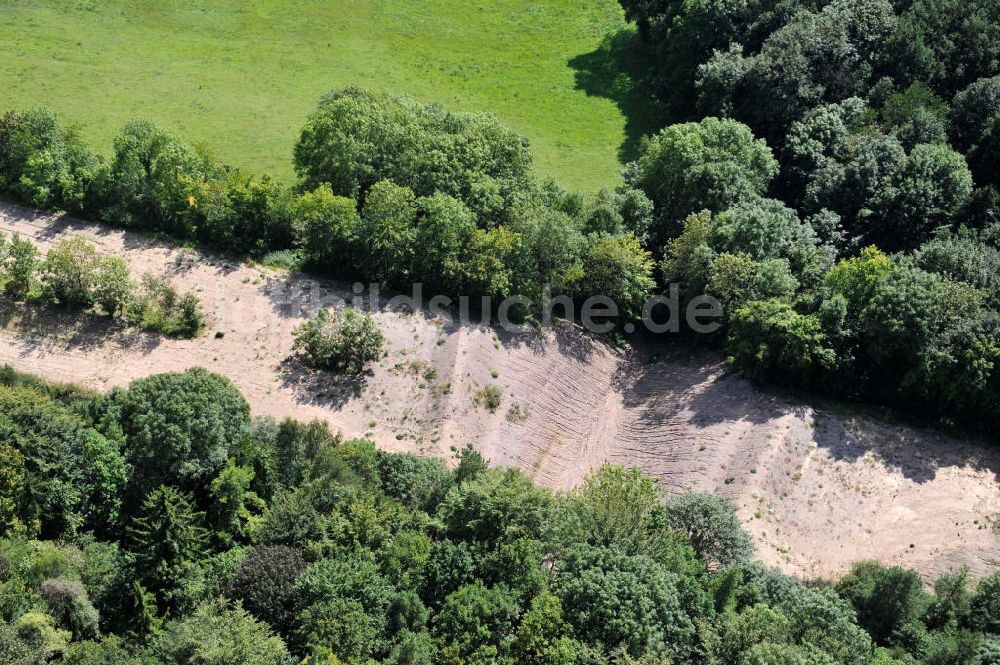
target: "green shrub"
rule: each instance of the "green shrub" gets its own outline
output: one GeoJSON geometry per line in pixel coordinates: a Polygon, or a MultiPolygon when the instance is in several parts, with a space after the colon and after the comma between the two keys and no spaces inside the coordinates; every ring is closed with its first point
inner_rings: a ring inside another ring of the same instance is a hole
{"type": "Polygon", "coordinates": [[[205,665],[285,665],[291,660],[287,648],[281,639],[272,633],[266,625],[256,620],[244,610],[238,607],[230,607],[219,600],[199,606],[192,614],[170,621],[145,651],[149,661],[170,665],[188,665],[194,663],[205,665]]]}
{"type": "Polygon", "coordinates": [[[144,274],[139,291],[131,279],[128,264],[121,257],[103,257],[95,246],[78,237],[62,240],[51,248],[44,262],[38,263],[38,249],[30,242],[15,235],[11,244],[0,252],[0,262],[6,290],[15,297],[38,299],[76,309],[87,309],[96,304],[109,316],[119,316],[142,328],[172,336],[190,338],[197,336],[206,325],[199,297],[191,293],[180,295],[166,279],[144,274]],[[39,273],[40,290],[34,290],[36,272],[39,273]]]}
{"type": "Polygon", "coordinates": [[[5,287],[8,292],[16,298],[26,298],[30,293],[33,285],[38,262],[38,250],[30,241],[23,239],[15,233],[8,251],[4,267],[4,276],[7,280],[5,287]]]}
{"type": "Polygon", "coordinates": [[[294,340],[293,349],[302,352],[308,364],[316,368],[332,370],[336,373],[348,375],[362,374],[367,363],[376,361],[381,357],[384,338],[373,318],[354,309],[339,310],[321,309],[308,320],[293,331],[294,340]]]}
{"type": "Polygon", "coordinates": [[[62,126],[50,111],[42,109],[23,112],[8,112],[0,116],[0,190],[34,206],[60,208],[81,213],[86,207],[95,176],[101,167],[99,159],[84,147],[76,131],[62,126]]]}
{"type": "Polygon", "coordinates": [[[283,269],[293,271],[301,270],[304,260],[301,252],[297,250],[279,250],[269,252],[263,255],[260,260],[260,263],[269,267],[283,269]]]}
{"type": "Polygon", "coordinates": [[[478,406],[485,408],[494,414],[502,403],[502,389],[498,386],[494,385],[490,385],[478,390],[474,397],[474,403],[478,406]]]}
{"type": "Polygon", "coordinates": [[[129,266],[125,260],[119,257],[105,257],[94,279],[94,300],[108,315],[114,317],[122,312],[133,295],[135,285],[131,279],[129,266]]]}
{"type": "Polygon", "coordinates": [[[201,309],[201,303],[199,298],[192,293],[186,293],[181,299],[178,307],[176,331],[175,334],[185,337],[192,338],[198,335],[205,325],[205,319],[204,314],[201,309]]]}
{"type": "Polygon", "coordinates": [[[82,309],[89,308],[95,301],[95,288],[98,272],[101,266],[101,257],[95,246],[80,237],[72,237],[57,242],[50,248],[41,268],[41,276],[43,296],[47,301],[54,302],[69,308],[82,309]]]}
{"type": "Polygon", "coordinates": [[[127,306],[127,318],[139,327],[171,336],[190,338],[196,337],[204,327],[205,321],[199,298],[191,293],[180,296],[176,290],[166,279],[147,274],[142,277],[140,290],[127,306]]]}

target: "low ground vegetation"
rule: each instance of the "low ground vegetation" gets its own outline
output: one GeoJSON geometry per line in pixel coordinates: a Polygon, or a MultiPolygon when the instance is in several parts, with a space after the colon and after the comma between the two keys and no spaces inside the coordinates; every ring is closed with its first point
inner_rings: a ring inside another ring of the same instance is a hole
{"type": "Polygon", "coordinates": [[[14,234],[9,243],[0,235],[0,289],[12,297],[30,302],[81,311],[94,310],[131,325],[172,336],[190,338],[197,336],[204,326],[205,319],[199,298],[191,293],[180,295],[166,279],[145,274],[137,284],[133,279],[128,265],[122,258],[101,255],[95,246],[78,237],[62,240],[53,245],[44,257],[33,243],[14,234]]]}
{"type": "Polygon", "coordinates": [[[501,405],[503,397],[502,389],[498,386],[493,385],[489,385],[478,390],[474,395],[473,400],[476,405],[487,410],[492,413],[495,413],[501,405]]]}

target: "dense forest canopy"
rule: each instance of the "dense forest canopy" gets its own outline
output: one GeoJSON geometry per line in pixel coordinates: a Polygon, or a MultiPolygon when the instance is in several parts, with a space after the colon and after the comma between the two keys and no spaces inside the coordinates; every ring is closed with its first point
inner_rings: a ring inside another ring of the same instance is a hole
{"type": "Polygon", "coordinates": [[[682,283],[689,294],[709,292],[726,303],[730,326],[726,346],[732,362],[752,377],[908,406],[958,422],[996,423],[1000,337],[998,180],[996,132],[1000,118],[1000,4],[993,1],[777,0],[671,2],[620,0],[628,18],[636,23],[648,70],[644,81],[666,110],[664,122],[679,121],[653,136],[627,179],[649,195],[655,206],[654,238],[665,239],[664,280],[682,283]]]}
{"type": "Polygon", "coordinates": [[[459,450],[453,466],[431,458],[381,452],[369,440],[345,440],[321,424],[251,417],[246,401],[226,379],[201,369],[149,377],[103,395],[46,383],[3,367],[0,383],[0,662],[13,665],[181,665],[402,664],[417,665],[572,664],[837,665],[953,664],[984,665],[1000,662],[1000,572],[976,582],[963,569],[942,576],[929,591],[913,571],[862,561],[839,581],[797,581],[754,561],[753,543],[728,500],[692,492],[663,497],[654,481],[637,470],[606,465],[593,471],[578,489],[562,494],[539,487],[518,470],[492,468],[470,448],[459,450]]]}

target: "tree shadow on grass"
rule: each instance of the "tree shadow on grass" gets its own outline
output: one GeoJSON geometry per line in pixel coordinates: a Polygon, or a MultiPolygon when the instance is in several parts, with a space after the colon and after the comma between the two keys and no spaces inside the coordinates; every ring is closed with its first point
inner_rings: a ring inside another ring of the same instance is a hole
{"type": "Polygon", "coordinates": [[[667,110],[653,95],[651,82],[654,74],[649,58],[634,28],[628,27],[606,35],[599,46],[591,52],[575,56],[568,61],[569,66],[575,70],[575,87],[588,95],[606,98],[615,102],[626,119],[625,140],[619,148],[618,157],[623,164],[637,159],[640,153],[643,137],[651,135],[667,124],[667,110]]]}

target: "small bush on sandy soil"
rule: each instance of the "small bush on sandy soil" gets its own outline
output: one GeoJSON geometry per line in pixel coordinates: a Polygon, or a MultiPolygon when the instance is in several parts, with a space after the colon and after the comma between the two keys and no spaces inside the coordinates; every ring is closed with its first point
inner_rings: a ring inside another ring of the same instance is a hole
{"type": "Polygon", "coordinates": [[[292,332],[295,339],[293,349],[301,352],[310,366],[330,370],[340,374],[353,375],[362,374],[367,363],[376,361],[381,357],[384,338],[373,318],[354,309],[338,310],[322,309],[292,332]]]}
{"type": "Polygon", "coordinates": [[[507,410],[506,419],[512,423],[520,423],[526,421],[529,415],[527,410],[519,404],[515,403],[507,410]]]}
{"type": "Polygon", "coordinates": [[[103,260],[102,264],[95,277],[93,299],[108,315],[114,317],[119,315],[127,306],[135,291],[135,285],[131,278],[130,270],[126,261],[120,257],[108,257],[103,260]]]}
{"type": "Polygon", "coordinates": [[[297,250],[279,250],[266,253],[261,259],[260,263],[265,266],[293,271],[302,270],[303,261],[303,257],[301,252],[297,250]]]}
{"type": "Polygon", "coordinates": [[[500,406],[502,401],[502,390],[498,386],[490,385],[479,390],[476,394],[474,400],[476,405],[488,409],[491,413],[495,413],[500,406]]]}
{"type": "Polygon", "coordinates": [[[38,263],[38,250],[30,241],[20,238],[18,234],[15,234],[10,245],[4,247],[3,277],[5,290],[16,298],[24,298],[28,296],[32,287],[38,263]]]}
{"type": "Polygon", "coordinates": [[[172,336],[192,338],[198,335],[206,323],[201,307],[200,299],[191,292],[181,296],[167,280],[147,274],[143,276],[141,290],[128,305],[127,318],[140,327],[172,336]]]}

